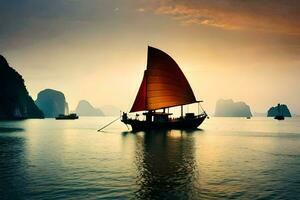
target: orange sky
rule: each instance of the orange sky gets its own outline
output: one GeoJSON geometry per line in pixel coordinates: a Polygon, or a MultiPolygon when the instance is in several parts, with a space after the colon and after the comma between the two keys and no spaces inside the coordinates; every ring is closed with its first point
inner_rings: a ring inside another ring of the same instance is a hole
{"type": "Polygon", "coordinates": [[[300,96],[298,82],[300,74],[300,44],[299,5],[298,1],[273,1],[269,0],[259,1],[239,1],[195,0],[183,1],[169,0],[139,1],[135,0],[87,1],[56,0],[52,1],[27,1],[23,4],[13,0],[0,6],[0,22],[5,29],[0,29],[0,53],[7,57],[9,63],[21,73],[26,81],[27,88],[34,99],[40,90],[51,88],[64,92],[71,109],[75,108],[79,100],[86,99],[96,106],[111,104],[126,110],[131,106],[143,75],[143,71],[146,67],[147,45],[152,45],[165,51],[175,59],[187,77],[197,98],[205,100],[204,107],[213,114],[216,101],[220,98],[231,98],[237,101],[244,101],[250,105],[253,111],[264,112],[271,106],[279,102],[287,104],[293,113],[300,113],[300,96]]]}

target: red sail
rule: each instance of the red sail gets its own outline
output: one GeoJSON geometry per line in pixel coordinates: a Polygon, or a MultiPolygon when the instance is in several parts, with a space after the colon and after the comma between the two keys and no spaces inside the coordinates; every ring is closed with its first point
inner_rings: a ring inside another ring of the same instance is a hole
{"type": "Polygon", "coordinates": [[[147,110],[146,103],[146,71],[145,71],[143,79],[137,95],[133,105],[130,112],[136,112],[140,111],[147,110]]]}
{"type": "Polygon", "coordinates": [[[177,64],[169,55],[158,49],[152,47],[148,47],[148,58],[147,69],[145,72],[143,81],[137,96],[134,104],[131,110],[133,112],[144,110],[153,110],[170,107],[193,103],[197,101],[192,90],[186,78],[181,70],[177,64]]]}

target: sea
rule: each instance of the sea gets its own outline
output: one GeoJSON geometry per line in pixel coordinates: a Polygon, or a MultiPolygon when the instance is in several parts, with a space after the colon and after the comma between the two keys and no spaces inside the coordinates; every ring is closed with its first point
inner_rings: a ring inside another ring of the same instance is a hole
{"type": "Polygon", "coordinates": [[[19,121],[0,121],[0,200],[37,199],[132,199],[282,199],[300,199],[300,118],[292,118],[282,121],[278,121],[271,118],[209,118],[195,131],[182,131],[178,130],[143,132],[132,133],[125,125],[118,121],[109,126],[100,133],[96,130],[114,120],[114,117],[82,117],[78,120],[70,121],[49,119],[41,120],[36,119],[19,121]]]}

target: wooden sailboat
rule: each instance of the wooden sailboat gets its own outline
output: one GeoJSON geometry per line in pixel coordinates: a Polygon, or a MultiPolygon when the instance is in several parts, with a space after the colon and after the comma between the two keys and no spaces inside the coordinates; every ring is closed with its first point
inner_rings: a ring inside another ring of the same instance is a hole
{"type": "Polygon", "coordinates": [[[200,101],[197,101],[191,88],[185,76],[175,61],[166,53],[158,49],[152,47],[148,47],[148,53],[147,68],[144,72],[144,76],[137,95],[130,112],[135,112],[146,111],[144,113],[146,120],[132,119],[128,117],[127,113],[123,113],[122,118],[122,122],[131,126],[134,131],[142,130],[165,129],[192,129],[196,128],[204,121],[207,116],[206,112],[203,109],[201,114],[196,115],[193,113],[189,113],[183,114],[183,106],[189,104],[198,103],[198,109],[199,111],[200,101]],[[177,118],[170,118],[171,113],[165,112],[169,107],[181,106],[181,116],[177,118]],[[157,110],[162,110],[162,112],[157,112],[157,110]]]}

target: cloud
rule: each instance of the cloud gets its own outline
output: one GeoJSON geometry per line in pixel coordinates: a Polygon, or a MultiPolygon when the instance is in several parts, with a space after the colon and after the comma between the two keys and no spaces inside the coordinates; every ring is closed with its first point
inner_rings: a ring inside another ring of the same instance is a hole
{"type": "Polygon", "coordinates": [[[296,0],[252,0],[250,1],[240,0],[181,0],[153,0],[149,5],[155,13],[162,15],[167,15],[183,24],[191,25],[192,24],[204,25],[234,30],[249,30],[271,32],[298,35],[300,35],[300,1],[296,0]]]}
{"type": "Polygon", "coordinates": [[[140,12],[145,12],[145,9],[143,8],[138,8],[137,11],[140,12]]]}
{"type": "Polygon", "coordinates": [[[85,30],[88,25],[101,26],[99,25],[110,23],[113,19],[112,17],[115,12],[120,12],[120,8],[116,5],[120,4],[118,0],[103,1],[95,0],[84,1],[82,0],[12,0],[7,1],[5,0],[0,0],[0,27],[1,25],[0,34],[0,52],[9,49],[14,49],[25,46],[29,46],[38,41],[42,41],[44,39],[50,40],[57,37],[62,34],[69,33],[73,33],[77,30],[85,30]]]}

